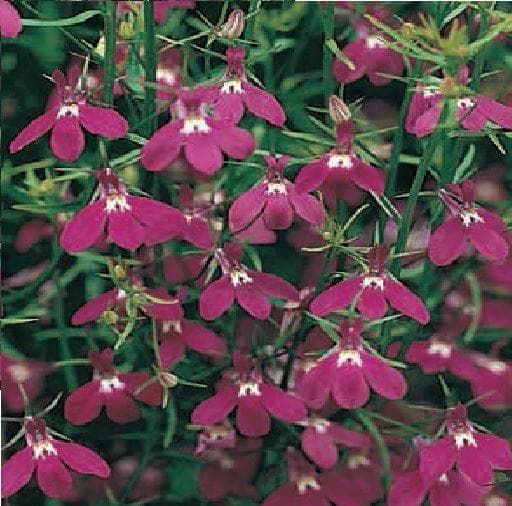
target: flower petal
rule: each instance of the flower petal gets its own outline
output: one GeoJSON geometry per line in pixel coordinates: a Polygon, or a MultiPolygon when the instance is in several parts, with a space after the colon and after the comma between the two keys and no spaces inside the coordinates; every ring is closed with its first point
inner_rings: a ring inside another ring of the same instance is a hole
{"type": "Polygon", "coordinates": [[[281,420],[292,423],[300,421],[306,418],[307,414],[307,411],[302,401],[292,395],[287,393],[276,387],[268,384],[260,384],[261,396],[261,401],[271,415],[281,420]]]}
{"type": "Polygon", "coordinates": [[[332,365],[328,359],[324,359],[319,361],[316,365],[296,379],[296,383],[295,387],[297,392],[307,405],[313,409],[319,409],[324,406],[328,399],[330,391],[331,385],[332,365]]]}
{"type": "Polygon", "coordinates": [[[368,62],[367,52],[365,46],[365,40],[361,38],[355,41],[349,43],[343,48],[342,52],[354,66],[354,69],[349,68],[345,63],[334,57],[332,69],[333,75],[336,80],[345,84],[350,83],[362,77],[366,72],[366,65],[368,62]]]}
{"type": "Polygon", "coordinates": [[[462,254],[464,250],[466,242],[466,230],[458,217],[451,216],[438,227],[431,235],[428,245],[428,255],[433,264],[439,266],[444,266],[450,264],[462,254]]]}
{"type": "Polygon", "coordinates": [[[474,436],[479,450],[480,458],[485,458],[492,464],[493,468],[504,470],[508,470],[512,469],[512,454],[509,442],[507,440],[491,434],[475,433],[474,436]]]}
{"type": "Polygon", "coordinates": [[[254,283],[245,283],[235,287],[235,297],[239,305],[255,318],[262,320],[266,319],[270,315],[271,309],[270,303],[267,299],[254,285],[254,283]]]}
{"type": "Polygon", "coordinates": [[[241,94],[237,93],[219,93],[218,97],[215,102],[214,109],[214,117],[222,121],[226,121],[233,124],[237,124],[241,119],[244,113],[244,106],[241,94]]]}
{"type": "Polygon", "coordinates": [[[125,118],[116,111],[112,109],[104,107],[96,107],[88,105],[79,105],[79,120],[83,127],[91,133],[100,135],[104,137],[113,139],[123,137],[128,130],[129,126],[125,118]]]}
{"type": "Polygon", "coordinates": [[[50,146],[52,151],[57,158],[65,161],[72,162],[78,159],[84,148],[85,144],[84,135],[80,127],[77,116],[64,116],[56,119],[52,132],[50,140],[50,146]]]}
{"type": "Polygon", "coordinates": [[[421,506],[424,497],[428,489],[428,487],[422,480],[417,470],[409,472],[401,473],[394,479],[389,491],[388,504],[390,506],[421,506]]]}
{"type": "Polygon", "coordinates": [[[15,153],[46,133],[51,129],[54,124],[55,124],[58,110],[57,108],[52,108],[29,123],[11,142],[9,148],[10,153],[15,153]]]}
{"type": "Polygon", "coordinates": [[[266,227],[272,230],[284,230],[288,228],[292,225],[294,215],[293,210],[286,195],[282,194],[277,195],[269,195],[266,199],[266,205],[263,214],[263,219],[266,227]]]}
{"type": "Polygon", "coordinates": [[[146,236],[146,232],[142,226],[134,217],[130,211],[114,211],[108,214],[108,221],[107,232],[109,237],[114,243],[123,248],[132,250],[137,248],[143,244],[146,236]]]}
{"type": "Polygon", "coordinates": [[[289,198],[295,211],[301,218],[315,226],[321,225],[325,218],[325,213],[322,204],[313,196],[306,193],[298,193],[293,189],[289,189],[289,198]]]}
{"type": "Polygon", "coordinates": [[[342,365],[336,369],[335,375],[332,381],[332,393],[337,405],[345,409],[353,409],[362,406],[368,402],[369,396],[369,389],[365,379],[361,367],[350,365],[342,365]]]}
{"type": "Polygon", "coordinates": [[[230,308],[234,301],[235,293],[232,285],[229,276],[222,276],[221,278],[211,283],[204,289],[199,298],[199,312],[202,318],[206,320],[213,320],[217,318],[230,308]]]}
{"type": "Polygon", "coordinates": [[[99,380],[93,380],[81,386],[72,392],[66,399],[64,406],[64,416],[67,421],[75,425],[83,425],[93,420],[99,416],[103,403],[103,399],[100,393],[100,385],[99,380]]]}
{"type": "Polygon", "coordinates": [[[181,330],[182,338],[189,347],[195,351],[206,354],[223,355],[226,350],[225,342],[216,334],[212,331],[194,322],[187,320],[181,320],[181,330]]]}
{"type": "Polygon", "coordinates": [[[71,320],[72,325],[81,325],[98,320],[104,311],[113,307],[116,302],[118,294],[118,289],[114,288],[103,293],[91,299],[82,306],[72,315],[71,320]]]}
{"type": "Polygon", "coordinates": [[[379,288],[368,287],[363,289],[357,300],[356,307],[364,317],[370,320],[378,319],[384,316],[388,307],[382,290],[379,288]]]}
{"type": "Polygon", "coordinates": [[[420,298],[398,281],[393,281],[385,278],[384,283],[384,294],[391,306],[399,312],[416,320],[421,324],[426,325],[430,319],[429,313],[428,312],[420,298]]]}
{"type": "Polygon", "coordinates": [[[247,271],[257,288],[267,295],[278,298],[295,301],[299,301],[299,293],[297,289],[288,282],[278,276],[268,273],[250,270],[247,271]]]}
{"type": "Polygon", "coordinates": [[[330,468],[334,466],[338,459],[338,450],[332,439],[328,434],[318,432],[314,427],[307,427],[301,435],[301,447],[303,452],[318,466],[324,468],[330,468]]]}
{"type": "Polygon", "coordinates": [[[457,462],[457,466],[460,472],[467,476],[470,480],[479,485],[491,485],[493,481],[492,467],[488,460],[485,459],[485,447],[480,448],[469,445],[463,445],[458,451],[457,462]]]}
{"type": "Polygon", "coordinates": [[[441,109],[439,103],[435,103],[430,107],[422,114],[417,118],[413,126],[411,127],[410,132],[414,134],[420,138],[430,134],[434,131],[437,125],[441,113],[441,109]]]}
{"type": "Polygon", "coordinates": [[[0,33],[1,37],[14,38],[17,36],[22,29],[21,19],[19,14],[15,8],[6,0],[0,0],[0,33]]]}
{"type": "Polygon", "coordinates": [[[229,228],[232,233],[236,233],[248,227],[261,213],[266,201],[265,198],[265,192],[266,188],[264,184],[258,184],[235,199],[230,207],[228,216],[229,222],[229,228]]]}
{"type": "Polygon", "coordinates": [[[201,249],[209,249],[214,246],[215,242],[207,221],[202,218],[192,217],[189,222],[185,222],[182,238],[186,241],[201,249]]]}
{"type": "Polygon", "coordinates": [[[221,122],[215,122],[214,129],[215,139],[220,149],[230,157],[239,160],[244,160],[255,150],[255,141],[251,134],[247,131],[236,126],[221,122]]]}
{"type": "Polygon", "coordinates": [[[131,372],[127,373],[119,373],[118,376],[121,382],[125,384],[126,391],[133,395],[134,399],[145,403],[151,406],[159,406],[162,402],[162,388],[158,381],[148,382],[151,378],[146,373],[140,372],[131,372]],[[142,390],[138,391],[142,385],[146,385],[142,390]]]}
{"type": "Polygon", "coordinates": [[[243,90],[242,97],[246,107],[253,114],[264,119],[270,123],[278,127],[283,127],[286,117],[284,110],[274,96],[264,90],[253,85],[247,82],[242,82],[242,88],[243,90]]]}
{"type": "Polygon", "coordinates": [[[120,424],[124,424],[136,421],[140,418],[140,412],[132,398],[127,395],[125,391],[115,390],[113,392],[104,394],[104,401],[106,408],[107,417],[113,421],[120,424]]]}
{"type": "Polygon", "coordinates": [[[385,184],[385,177],[383,172],[375,167],[366,163],[354,156],[351,157],[352,163],[352,167],[349,171],[349,177],[359,187],[368,191],[372,191],[378,195],[382,195],[385,184]]]}
{"type": "Polygon", "coordinates": [[[360,352],[363,365],[363,373],[373,390],[381,396],[387,399],[394,400],[403,398],[407,390],[407,384],[401,373],[390,366],[380,359],[366,352],[360,352]]]}
{"type": "Polygon", "coordinates": [[[191,415],[192,423],[196,425],[209,426],[224,420],[234,408],[238,401],[237,393],[238,393],[236,388],[229,386],[220,390],[212,397],[203,401],[195,407],[191,415]]]}
{"type": "Polygon", "coordinates": [[[512,107],[506,106],[484,95],[478,95],[476,99],[477,104],[476,108],[480,109],[490,121],[508,130],[512,130],[512,107]]]}
{"type": "Polygon", "coordinates": [[[302,167],[296,177],[294,183],[295,187],[298,192],[309,192],[314,190],[321,186],[325,180],[327,175],[328,169],[327,161],[329,157],[323,157],[319,160],[316,160],[302,167]]]}
{"type": "Polygon", "coordinates": [[[198,171],[207,175],[211,175],[220,169],[223,164],[223,159],[221,151],[219,147],[214,140],[212,133],[207,134],[195,133],[186,136],[184,141],[185,145],[185,156],[188,162],[198,171]]]}
{"type": "Polygon", "coordinates": [[[368,448],[372,445],[372,441],[368,434],[353,430],[348,429],[338,423],[330,422],[327,428],[327,433],[336,443],[353,448],[368,448]]]}
{"type": "Polygon", "coordinates": [[[421,477],[425,480],[428,481],[436,479],[451,468],[456,460],[457,451],[452,436],[446,436],[423,448],[420,452],[420,458],[419,469],[421,477]]]}
{"type": "Polygon", "coordinates": [[[87,447],[74,443],[58,441],[54,440],[52,443],[56,449],[59,457],[65,464],[75,471],[84,474],[89,474],[97,476],[101,478],[107,478],[110,474],[110,467],[101,457],[87,447]]]}
{"type": "Polygon", "coordinates": [[[336,310],[342,309],[348,306],[361,288],[362,276],[358,276],[335,284],[323,292],[314,299],[311,304],[310,307],[311,312],[318,316],[324,316],[336,310]]]}
{"type": "Polygon", "coordinates": [[[72,492],[72,479],[70,473],[56,456],[50,455],[44,458],[36,459],[36,474],[38,484],[44,494],[52,498],[63,498],[72,492]]]}
{"type": "Polygon", "coordinates": [[[248,437],[258,437],[263,436],[269,433],[271,425],[269,415],[262,404],[260,396],[250,395],[243,395],[238,398],[238,404],[236,412],[236,425],[241,434],[248,437]]]}
{"type": "Polygon", "coordinates": [[[168,368],[175,362],[183,356],[185,352],[185,345],[180,334],[173,333],[168,335],[164,338],[163,338],[159,347],[159,354],[161,363],[161,367],[168,368]]]}
{"type": "Polygon", "coordinates": [[[1,498],[4,499],[9,497],[15,493],[28,483],[32,475],[34,468],[34,461],[32,457],[32,451],[30,447],[25,447],[25,448],[14,454],[3,463],[1,470],[2,479],[1,482],[1,498]]]}
{"type": "Polygon", "coordinates": [[[509,245],[505,238],[499,233],[479,221],[471,224],[468,228],[468,235],[472,244],[480,254],[490,260],[496,261],[505,259],[509,252],[509,245]]]}
{"type": "Polygon", "coordinates": [[[141,151],[141,163],[147,170],[154,171],[160,171],[168,167],[177,157],[181,149],[182,141],[182,137],[180,133],[180,129],[182,125],[182,121],[172,121],[157,130],[143,147],[141,151]]]}

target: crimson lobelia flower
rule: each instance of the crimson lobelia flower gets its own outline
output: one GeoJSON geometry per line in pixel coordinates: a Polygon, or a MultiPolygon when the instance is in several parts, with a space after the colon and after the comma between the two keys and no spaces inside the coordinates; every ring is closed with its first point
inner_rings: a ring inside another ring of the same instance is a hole
{"type": "Polygon", "coordinates": [[[427,447],[421,452],[419,469],[422,479],[431,480],[435,479],[447,472],[456,464],[458,470],[478,485],[490,485],[493,479],[492,473],[493,469],[512,470],[512,454],[508,441],[494,435],[477,432],[467,418],[467,410],[462,404],[458,405],[448,410],[446,421],[446,428],[447,434],[427,447]]]}
{"type": "Polygon", "coordinates": [[[138,400],[152,406],[159,406],[162,401],[162,389],[156,381],[142,388],[151,379],[147,374],[140,372],[118,372],[113,364],[113,351],[107,348],[101,352],[89,351],[88,357],[94,369],[92,381],[84,384],[69,395],[65,401],[64,412],[66,420],[75,425],[83,425],[98,417],[103,406],[105,406],[107,417],[116,423],[123,424],[138,420],[140,416],[139,410],[134,400],[138,400]]]}
{"type": "Polygon", "coordinates": [[[232,158],[243,160],[253,152],[255,145],[254,140],[250,133],[234,125],[232,121],[221,119],[215,119],[210,115],[208,109],[213,107],[214,95],[211,89],[199,87],[195,89],[181,89],[178,93],[178,98],[171,109],[176,113],[176,118],[156,131],[142,149],[141,154],[141,163],[149,171],[159,171],[165,169],[177,158],[182,148],[186,159],[194,169],[204,174],[211,175],[222,167],[223,161],[222,151],[232,158]]]}
{"type": "Polygon", "coordinates": [[[387,47],[385,40],[381,36],[374,34],[370,34],[349,43],[343,48],[342,52],[354,66],[351,69],[347,64],[336,58],[333,61],[332,71],[335,79],[339,82],[347,84],[355,81],[366,75],[371,83],[376,86],[382,86],[388,84],[392,78],[378,74],[385,74],[393,76],[401,76],[404,64],[401,54],[387,47]]]}
{"type": "Polygon", "coordinates": [[[337,423],[328,420],[319,416],[313,415],[306,420],[298,423],[306,427],[302,433],[300,438],[302,451],[318,466],[322,468],[330,468],[334,466],[338,459],[338,452],[337,445],[353,448],[369,448],[371,445],[371,440],[368,435],[357,431],[350,430],[337,423]]]}
{"type": "MultiPolygon", "coordinates": [[[[456,118],[464,129],[472,131],[482,130],[486,125],[488,121],[508,130],[512,129],[512,108],[504,105],[484,95],[475,95],[462,97],[457,99],[456,118]]],[[[405,124],[405,130],[419,137],[423,137],[433,132],[439,120],[441,114],[443,94],[438,87],[419,85],[411,100],[405,124]]],[[[465,85],[469,79],[468,70],[466,66],[459,71],[458,81],[461,85],[465,85]]],[[[445,83],[451,83],[452,78],[446,78],[445,83]]]]}
{"type": "Polygon", "coordinates": [[[62,160],[71,162],[76,160],[84,149],[85,143],[82,127],[91,133],[112,139],[123,137],[128,129],[128,123],[119,113],[112,109],[94,106],[87,104],[87,93],[78,87],[79,73],[71,73],[67,76],[58,69],[51,74],[56,86],[58,99],[56,103],[52,103],[45,113],[34,120],[23,129],[10,144],[10,152],[15,153],[47,132],[52,129],[50,144],[51,149],[55,156],[62,160]]]}
{"type": "Polygon", "coordinates": [[[364,190],[373,192],[379,196],[384,192],[385,177],[382,171],[360,160],[353,152],[353,125],[349,109],[344,105],[345,117],[336,123],[336,147],[329,153],[303,167],[299,172],[295,180],[295,184],[298,191],[305,192],[311,191],[323,185],[327,187],[343,186],[352,183],[364,190]]]}
{"type": "Polygon", "coordinates": [[[315,365],[302,375],[297,383],[297,392],[311,408],[318,409],[325,405],[331,393],[336,403],[344,409],[352,409],[362,406],[368,402],[370,393],[369,386],[382,397],[393,400],[402,399],[406,392],[407,385],[402,374],[391,367],[384,360],[365,351],[361,342],[362,319],[357,319],[351,322],[345,320],[340,326],[340,342],[317,360],[315,365]]]}
{"type": "Polygon", "coordinates": [[[29,401],[33,400],[38,396],[44,385],[44,377],[52,371],[53,365],[29,359],[19,360],[1,353],[0,358],[0,374],[2,385],[2,401],[6,410],[13,412],[19,412],[23,411],[24,407],[23,399],[18,385],[21,385],[29,401]]]}
{"type": "Polygon", "coordinates": [[[110,240],[121,247],[128,249],[134,249],[144,244],[149,246],[165,241],[182,233],[185,221],[181,212],[167,204],[144,197],[133,196],[128,194],[125,186],[110,169],[99,170],[97,176],[99,183],[99,199],[88,205],[67,222],[60,237],[60,246],[69,253],[81,251],[98,242],[107,226],[107,234],[110,240]]]}
{"type": "Polygon", "coordinates": [[[401,283],[388,277],[384,270],[384,262],[387,255],[387,249],[383,246],[375,246],[370,250],[368,271],[364,275],[359,275],[335,284],[316,297],[310,305],[310,309],[315,315],[323,316],[337,310],[345,308],[355,301],[357,308],[366,319],[380,319],[387,311],[387,302],[395,309],[403,314],[412,318],[424,325],[430,320],[429,313],[419,298],[401,283]]]}
{"type": "Polygon", "coordinates": [[[500,217],[476,205],[474,201],[474,185],[472,181],[467,180],[458,185],[449,185],[447,190],[443,189],[439,190],[439,196],[450,212],[450,216],[431,235],[428,246],[428,256],[435,265],[442,266],[450,264],[463,254],[468,239],[481,255],[491,260],[503,260],[509,254],[509,246],[505,236],[506,226],[500,217]]]}
{"type": "Polygon", "coordinates": [[[15,38],[19,33],[22,29],[21,19],[19,14],[15,8],[6,0],[0,0],[0,36],[10,38],[15,38]]]}
{"type": "Polygon", "coordinates": [[[219,384],[217,393],[212,397],[200,403],[193,411],[191,416],[193,424],[205,426],[213,425],[224,420],[236,406],[236,425],[241,434],[245,436],[254,437],[266,435],[270,430],[270,415],[286,422],[298,422],[306,417],[307,411],[303,403],[299,399],[264,381],[259,371],[248,357],[235,350],[233,354],[233,362],[235,370],[231,381],[224,381],[219,384]]]}
{"type": "Polygon", "coordinates": [[[54,439],[48,432],[45,422],[39,418],[26,417],[24,423],[24,430],[27,447],[16,453],[3,464],[2,469],[1,498],[8,498],[28,483],[35,469],[38,484],[43,493],[49,497],[56,498],[62,498],[72,493],[72,478],[67,466],[76,472],[83,474],[91,474],[106,479],[110,474],[110,469],[107,463],[93,451],[79,444],[54,439]]]}
{"type": "Polygon", "coordinates": [[[217,117],[237,123],[241,119],[246,108],[253,114],[264,119],[275,126],[282,127],[286,119],[285,113],[280,105],[272,95],[264,90],[255,86],[248,82],[244,65],[245,50],[241,47],[230,47],[226,49],[227,67],[220,84],[215,88],[216,92],[215,113],[217,117]]]}
{"type": "Polygon", "coordinates": [[[199,310],[201,317],[207,320],[213,320],[217,318],[230,308],[235,300],[244,309],[255,318],[263,320],[270,316],[271,306],[268,297],[282,298],[288,300],[299,301],[298,291],[288,282],[274,275],[249,269],[241,263],[242,253],[241,247],[236,244],[225,244],[223,249],[216,249],[215,256],[221,268],[222,274],[220,278],[208,284],[201,294],[199,300],[199,310]]]}
{"type": "Polygon", "coordinates": [[[180,235],[181,238],[199,248],[208,249],[214,247],[214,239],[209,227],[207,217],[210,209],[205,204],[204,206],[194,205],[194,194],[191,188],[186,185],[182,185],[179,189],[179,206],[185,216],[185,221],[182,233],[180,235]]]}
{"type": "Polygon", "coordinates": [[[288,155],[264,156],[267,167],[265,177],[261,182],[237,198],[230,207],[229,214],[229,225],[231,232],[236,233],[250,226],[261,215],[266,228],[273,230],[280,230],[289,228],[292,224],[295,214],[314,226],[322,224],[324,217],[324,210],[322,204],[314,197],[304,191],[298,192],[294,184],[283,177],[284,169],[289,159],[288,155]]]}

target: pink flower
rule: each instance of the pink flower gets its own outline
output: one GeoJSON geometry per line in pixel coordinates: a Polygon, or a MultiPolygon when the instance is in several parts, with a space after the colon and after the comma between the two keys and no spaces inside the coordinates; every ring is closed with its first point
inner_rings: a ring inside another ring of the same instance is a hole
{"type": "Polygon", "coordinates": [[[49,497],[56,498],[61,498],[72,493],[72,478],[67,466],[76,472],[83,474],[91,474],[106,479],[110,474],[110,469],[107,463],[93,451],[79,444],[57,440],[48,433],[45,422],[41,419],[26,417],[24,424],[25,436],[27,447],[11,456],[2,466],[2,484],[1,494],[2,498],[8,498],[28,483],[35,469],[38,484],[43,493],[49,497]]]}
{"type": "Polygon", "coordinates": [[[159,331],[160,339],[159,354],[162,367],[167,368],[173,363],[184,355],[185,349],[187,347],[197,352],[216,357],[222,356],[226,352],[226,347],[224,342],[217,334],[193,321],[182,318],[178,320],[170,320],[164,321],[159,324],[160,333],[159,331]]]}
{"type": "Polygon", "coordinates": [[[233,355],[233,361],[236,373],[232,381],[221,384],[216,394],[212,397],[200,403],[193,411],[191,416],[193,424],[209,426],[222,421],[236,408],[236,426],[242,435],[252,437],[262,436],[270,432],[270,415],[286,422],[297,422],[305,418],[307,412],[303,403],[297,398],[264,381],[260,373],[253,365],[250,360],[236,351],[233,355]]]}
{"type": "Polygon", "coordinates": [[[165,280],[169,283],[177,284],[184,283],[192,279],[198,278],[207,266],[209,255],[205,254],[203,252],[187,255],[180,256],[176,255],[168,255],[163,260],[163,270],[165,280]]]}
{"type": "Polygon", "coordinates": [[[271,306],[268,297],[282,298],[288,300],[299,300],[298,291],[288,282],[274,275],[249,269],[241,263],[242,252],[240,246],[233,244],[226,244],[223,249],[218,249],[215,254],[220,266],[222,273],[220,278],[208,284],[201,294],[199,300],[199,311],[202,318],[206,320],[213,320],[219,317],[230,308],[235,300],[244,309],[255,318],[263,320],[270,316],[271,306]]]}
{"type": "Polygon", "coordinates": [[[220,118],[236,123],[241,120],[245,107],[253,114],[264,119],[275,126],[282,127],[286,119],[285,113],[280,105],[272,95],[264,90],[255,86],[248,81],[243,61],[246,51],[241,47],[230,47],[226,49],[227,67],[220,84],[215,88],[216,92],[215,114],[220,118]]]}
{"type": "Polygon", "coordinates": [[[194,195],[192,190],[189,186],[183,185],[179,189],[179,206],[183,213],[185,218],[185,222],[180,237],[184,240],[199,248],[206,249],[211,249],[214,245],[214,239],[209,227],[207,217],[210,209],[205,205],[202,206],[194,205],[194,195]]]}
{"type": "MultiPolygon", "coordinates": [[[[459,98],[457,102],[456,118],[464,129],[472,131],[482,130],[488,121],[508,130],[512,129],[512,108],[504,105],[484,95],[476,95],[459,98]]],[[[405,130],[419,137],[423,137],[433,132],[439,120],[443,95],[440,91],[420,86],[412,97],[405,125],[405,130]]]]}
{"type": "Polygon", "coordinates": [[[355,67],[352,69],[336,57],[333,61],[332,71],[335,79],[339,82],[347,84],[355,81],[366,75],[371,83],[376,86],[382,86],[388,84],[392,79],[378,74],[385,74],[393,76],[401,76],[404,64],[402,56],[395,51],[387,47],[384,39],[378,35],[374,34],[370,34],[365,37],[349,43],[343,48],[342,52],[350,61],[355,67]]]}
{"type": "Polygon", "coordinates": [[[2,401],[6,410],[12,412],[22,412],[24,409],[23,399],[21,395],[19,385],[21,385],[29,401],[34,401],[44,387],[44,377],[53,370],[53,365],[29,359],[18,360],[4,354],[0,355],[0,373],[2,385],[2,401]]]}
{"type": "Polygon", "coordinates": [[[361,340],[362,321],[357,319],[352,322],[345,320],[340,327],[340,343],[332,348],[315,363],[301,378],[297,385],[297,392],[311,408],[318,409],[325,405],[331,393],[338,406],[347,409],[352,409],[362,406],[368,402],[370,393],[369,386],[378,394],[387,399],[395,400],[403,398],[407,389],[407,385],[402,374],[391,367],[381,358],[369,353],[364,350],[361,340]]]}
{"type": "Polygon", "coordinates": [[[42,240],[53,236],[53,227],[49,222],[38,219],[33,219],[22,224],[17,233],[14,244],[14,249],[19,253],[26,253],[36,244],[42,240]]]}
{"type": "Polygon", "coordinates": [[[390,279],[383,269],[384,261],[386,254],[385,248],[376,245],[370,250],[368,272],[335,284],[320,294],[312,301],[310,309],[315,315],[323,316],[337,310],[347,307],[355,300],[357,308],[366,319],[378,319],[385,315],[388,308],[387,303],[399,312],[416,320],[424,325],[431,319],[427,310],[420,299],[400,282],[390,279]]]}
{"type": "Polygon", "coordinates": [[[19,14],[17,10],[6,0],[0,0],[0,37],[15,38],[19,34],[22,29],[21,19],[19,14]]]}
{"type": "Polygon", "coordinates": [[[307,420],[298,423],[306,427],[302,433],[300,438],[302,451],[318,466],[322,468],[330,468],[334,466],[338,459],[338,452],[337,445],[341,445],[352,448],[367,448],[371,446],[371,439],[367,434],[347,429],[341,425],[323,418],[316,416],[310,416],[307,420]]]}
{"type": "Polygon", "coordinates": [[[156,73],[156,86],[166,89],[156,89],[156,99],[163,101],[169,101],[174,98],[181,85],[180,66],[180,51],[176,48],[168,47],[158,53],[158,59],[156,73]]]}
{"type": "Polygon", "coordinates": [[[229,121],[214,118],[208,115],[208,108],[213,105],[212,91],[205,88],[181,89],[173,108],[178,117],[155,132],[148,142],[143,146],[141,154],[141,164],[150,171],[160,171],[169,166],[178,156],[183,146],[185,157],[192,167],[203,174],[211,175],[220,169],[223,163],[222,152],[235,159],[243,160],[251,154],[255,146],[254,140],[250,133],[234,125],[229,121]]]}
{"type": "Polygon", "coordinates": [[[509,254],[509,246],[504,234],[506,227],[502,220],[497,215],[477,206],[474,201],[474,185],[472,181],[467,180],[458,185],[450,185],[448,190],[441,189],[439,193],[441,199],[450,211],[450,216],[431,235],[428,247],[428,255],[433,264],[440,266],[448,265],[461,256],[465,249],[466,241],[470,242],[481,255],[491,260],[502,260],[509,254]]]}
{"type": "Polygon", "coordinates": [[[364,190],[373,192],[378,195],[382,195],[385,183],[385,177],[382,171],[362,161],[354,154],[353,149],[352,120],[347,120],[346,122],[338,124],[336,130],[337,139],[336,148],[329,153],[303,167],[299,172],[295,180],[295,184],[298,191],[309,192],[323,185],[328,188],[353,184],[364,190]]]}
{"type": "Polygon", "coordinates": [[[152,406],[160,406],[162,399],[162,391],[160,385],[156,382],[151,383],[141,389],[141,387],[151,379],[147,374],[140,372],[132,372],[124,373],[117,371],[113,364],[113,350],[106,348],[101,353],[94,351],[89,351],[88,357],[94,369],[92,381],[86,383],[71,393],[65,401],[64,412],[66,420],[75,425],[83,425],[98,417],[103,406],[105,406],[107,417],[116,423],[123,424],[138,420],[140,416],[139,410],[134,400],[138,400],[152,406]]]}
{"type": "Polygon", "coordinates": [[[135,249],[144,244],[149,246],[165,241],[178,235],[183,231],[184,223],[184,218],[181,212],[167,204],[144,197],[137,197],[128,194],[125,186],[109,169],[99,171],[98,175],[99,185],[99,199],[88,205],[77,213],[65,226],[60,238],[60,245],[66,252],[71,253],[82,251],[98,241],[107,226],[107,235],[111,241],[123,248],[130,249],[135,249]]]}
{"type": "Polygon", "coordinates": [[[456,464],[459,471],[475,483],[482,486],[491,484],[493,479],[492,473],[493,469],[507,470],[512,469],[512,455],[508,441],[494,435],[477,432],[467,418],[467,410],[463,405],[459,404],[455,407],[448,410],[446,422],[446,428],[447,434],[427,447],[421,452],[419,470],[423,480],[433,480],[447,472],[456,464]]]}
{"type": "Polygon", "coordinates": [[[75,161],[83,151],[85,143],[81,126],[91,133],[112,139],[123,137],[128,129],[128,123],[120,114],[112,109],[88,105],[86,92],[77,87],[79,74],[74,75],[68,74],[67,79],[64,73],[56,69],[52,74],[52,78],[56,86],[58,99],[56,103],[51,104],[47,111],[27,125],[16,137],[11,143],[9,148],[11,153],[15,153],[47,132],[52,129],[50,144],[51,150],[57,158],[70,162],[75,161]]]}
{"type": "Polygon", "coordinates": [[[314,226],[319,225],[324,221],[324,210],[320,202],[312,196],[305,192],[299,192],[293,183],[283,177],[284,169],[289,159],[288,155],[278,155],[274,157],[270,156],[264,156],[267,168],[264,180],[237,198],[230,207],[229,214],[229,225],[231,232],[235,233],[248,227],[261,215],[266,228],[273,230],[282,230],[290,227],[296,214],[314,226]]]}

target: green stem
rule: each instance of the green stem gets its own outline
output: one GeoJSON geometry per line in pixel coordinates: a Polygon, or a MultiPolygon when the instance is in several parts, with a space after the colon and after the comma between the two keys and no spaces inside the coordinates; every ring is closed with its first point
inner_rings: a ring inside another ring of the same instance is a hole
{"type": "Polygon", "coordinates": [[[105,105],[112,106],[114,97],[113,90],[115,75],[115,60],[116,38],[116,6],[117,2],[106,2],[105,8],[104,25],[105,50],[104,61],[103,94],[103,101],[105,105]]]}
{"type": "MultiPolygon", "coordinates": [[[[477,90],[480,82],[481,76],[484,66],[486,52],[488,45],[485,45],[480,48],[475,60],[475,65],[472,78],[471,84],[471,88],[475,91],[477,90]]],[[[486,10],[482,8],[481,13],[480,26],[478,38],[480,39],[482,37],[487,33],[489,26],[489,14],[486,10]]]]}
{"type": "Polygon", "coordinates": [[[156,83],[156,54],[155,45],[154,14],[154,7],[153,2],[149,0],[145,0],[143,4],[144,30],[144,50],[145,72],[145,82],[146,84],[144,94],[144,117],[152,120],[145,122],[143,134],[148,138],[153,132],[156,125],[155,103],[156,97],[156,90],[152,85],[156,83]]]}
{"type": "Polygon", "coordinates": [[[322,21],[324,34],[323,57],[323,63],[322,67],[323,77],[323,87],[324,103],[327,104],[329,97],[334,93],[335,86],[331,68],[332,68],[332,55],[331,51],[327,45],[327,41],[333,39],[334,35],[334,5],[332,2],[328,2],[324,7],[322,14],[322,21]]]}

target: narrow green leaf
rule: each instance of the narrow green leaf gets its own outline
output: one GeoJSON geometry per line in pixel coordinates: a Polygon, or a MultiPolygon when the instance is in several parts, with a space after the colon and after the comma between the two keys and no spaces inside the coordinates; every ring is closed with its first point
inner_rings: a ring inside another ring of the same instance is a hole
{"type": "Polygon", "coordinates": [[[24,26],[39,27],[60,27],[71,26],[75,25],[80,24],[97,15],[103,15],[102,11],[98,10],[89,10],[68,18],[49,20],[27,19],[22,19],[22,23],[24,26]]]}

